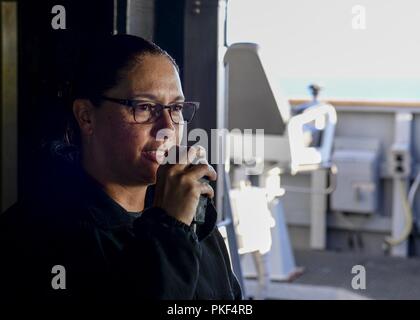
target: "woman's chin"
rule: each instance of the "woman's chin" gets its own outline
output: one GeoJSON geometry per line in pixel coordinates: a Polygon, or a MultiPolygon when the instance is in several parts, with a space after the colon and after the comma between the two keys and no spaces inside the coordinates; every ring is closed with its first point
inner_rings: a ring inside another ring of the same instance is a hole
{"type": "Polygon", "coordinates": [[[155,184],[156,180],[157,172],[159,165],[158,163],[146,160],[142,160],[138,168],[139,172],[139,176],[140,176],[142,181],[147,183],[150,184],[155,184]]]}

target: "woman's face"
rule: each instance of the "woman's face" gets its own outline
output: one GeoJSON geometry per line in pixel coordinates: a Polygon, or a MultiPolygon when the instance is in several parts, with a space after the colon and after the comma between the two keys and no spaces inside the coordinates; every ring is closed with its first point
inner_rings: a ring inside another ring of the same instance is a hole
{"type": "MultiPolygon", "coordinates": [[[[108,101],[103,101],[102,105],[94,110],[94,123],[92,127],[92,133],[89,139],[95,155],[95,160],[100,163],[101,168],[106,171],[107,176],[115,181],[126,185],[153,184],[156,180],[156,173],[159,163],[153,160],[153,155],[150,151],[155,150],[165,144],[165,149],[180,143],[183,129],[181,125],[174,124],[170,117],[168,108],[164,110],[155,123],[139,124],[135,122],[131,108],[108,101]],[[166,140],[157,139],[158,132],[165,132],[166,140]]],[[[105,92],[105,96],[114,98],[139,100],[147,102],[153,102],[167,105],[176,102],[184,101],[179,75],[175,67],[166,56],[146,55],[141,58],[141,62],[126,73],[117,86],[105,92]]]]}

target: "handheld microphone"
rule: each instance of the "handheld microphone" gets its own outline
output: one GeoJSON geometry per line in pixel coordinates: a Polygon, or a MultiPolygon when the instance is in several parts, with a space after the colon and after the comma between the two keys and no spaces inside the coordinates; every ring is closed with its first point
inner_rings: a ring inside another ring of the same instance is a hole
{"type": "MultiPolygon", "coordinates": [[[[206,209],[208,205],[208,200],[209,200],[208,196],[204,195],[200,195],[199,201],[194,218],[192,223],[196,225],[199,225],[204,223],[205,221],[205,217],[206,209]]],[[[206,177],[202,177],[199,181],[203,183],[209,183],[209,181],[206,177]]]]}

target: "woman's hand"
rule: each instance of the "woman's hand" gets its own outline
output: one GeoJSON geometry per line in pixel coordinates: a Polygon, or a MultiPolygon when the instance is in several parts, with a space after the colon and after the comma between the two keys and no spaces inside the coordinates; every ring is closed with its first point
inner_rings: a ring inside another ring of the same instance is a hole
{"type": "Polygon", "coordinates": [[[159,207],[165,210],[169,215],[186,224],[191,225],[193,219],[197,208],[200,195],[204,194],[212,198],[214,197],[214,190],[209,184],[198,181],[202,177],[206,176],[212,181],[216,180],[217,176],[216,172],[202,156],[205,151],[202,147],[192,147],[187,150],[178,146],[174,146],[169,152],[169,156],[176,154],[180,154],[178,163],[172,164],[169,163],[160,165],[157,172],[155,195],[153,206],[159,207]],[[200,159],[200,164],[191,165],[198,159],[200,159]]]}

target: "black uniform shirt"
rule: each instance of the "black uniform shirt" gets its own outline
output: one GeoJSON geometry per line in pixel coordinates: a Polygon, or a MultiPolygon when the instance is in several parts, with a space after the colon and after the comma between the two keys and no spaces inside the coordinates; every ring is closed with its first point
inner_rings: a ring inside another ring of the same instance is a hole
{"type": "Polygon", "coordinates": [[[138,213],[130,213],[109,197],[95,181],[83,171],[78,161],[63,150],[55,156],[41,176],[41,180],[32,194],[21,200],[0,216],[0,290],[2,298],[8,300],[24,299],[52,301],[56,299],[60,300],[137,301],[141,299],[242,299],[241,290],[237,280],[232,272],[229,258],[224,241],[216,226],[217,214],[213,205],[207,207],[205,223],[197,227],[196,232],[189,226],[168,215],[163,209],[151,206],[154,186],[147,187],[145,211],[138,213]]]}

